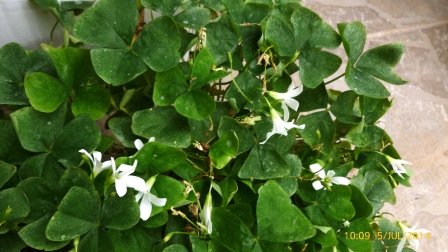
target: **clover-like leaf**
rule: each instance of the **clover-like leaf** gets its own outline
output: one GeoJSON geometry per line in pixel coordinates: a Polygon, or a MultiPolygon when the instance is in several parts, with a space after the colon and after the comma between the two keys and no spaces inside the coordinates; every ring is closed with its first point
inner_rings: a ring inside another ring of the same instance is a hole
{"type": "Polygon", "coordinates": [[[183,72],[179,67],[180,66],[176,66],[168,70],[161,72],[156,73],[156,79],[154,84],[154,88],[153,97],[154,103],[160,106],[168,106],[174,103],[179,96],[183,94],[188,90],[188,86],[183,72]]]}
{"type": "Polygon", "coordinates": [[[181,0],[142,0],[142,5],[148,8],[156,11],[162,14],[162,15],[166,15],[170,16],[174,14],[183,1],[181,0]]]}
{"type": "Polygon", "coordinates": [[[228,57],[227,54],[228,52],[232,53],[235,51],[238,44],[238,36],[233,29],[232,24],[230,18],[227,14],[222,14],[218,20],[210,23],[206,25],[207,37],[206,41],[203,42],[211,54],[216,65],[219,65],[227,61],[228,57]]]}
{"type": "Polygon", "coordinates": [[[181,57],[179,51],[181,44],[181,40],[178,28],[177,28],[176,24],[172,18],[167,16],[162,16],[152,21],[144,27],[142,32],[133,45],[134,50],[149,67],[155,71],[158,72],[167,70],[175,66],[179,61],[181,57]]]}
{"type": "Polygon", "coordinates": [[[136,160],[138,160],[138,165],[136,171],[143,173],[149,172],[154,174],[158,173],[162,173],[170,170],[179,165],[182,161],[186,159],[185,153],[178,149],[158,142],[151,142],[144,145],[139,151],[135,157],[136,160]]]}
{"type": "Polygon", "coordinates": [[[259,198],[257,204],[257,233],[260,240],[277,243],[289,243],[304,240],[310,238],[315,235],[316,231],[312,224],[300,210],[299,208],[292,204],[288,194],[274,181],[270,180],[263,185],[259,190],[259,198]],[[279,215],[272,215],[273,212],[283,213],[279,215]]]}
{"type": "Polygon", "coordinates": [[[187,119],[179,114],[173,107],[156,107],[149,110],[143,110],[136,112],[133,116],[132,129],[135,134],[149,139],[154,136],[157,140],[157,141],[170,146],[185,148],[189,146],[191,142],[190,131],[187,119]]]}
{"type": "Polygon", "coordinates": [[[254,179],[267,179],[281,177],[285,176],[290,175],[291,170],[288,165],[284,158],[272,147],[268,145],[256,144],[252,149],[249,155],[242,166],[238,174],[239,178],[254,179]]]}
{"type": "Polygon", "coordinates": [[[299,57],[300,66],[299,73],[300,78],[302,81],[303,85],[310,88],[314,88],[321,84],[324,78],[326,78],[330,76],[338,70],[342,62],[341,58],[331,53],[323,51],[316,51],[318,52],[310,51],[300,52],[299,57]]]}
{"type": "Polygon", "coordinates": [[[62,200],[58,207],[58,211],[53,215],[49,222],[45,232],[48,239],[55,241],[67,241],[84,234],[96,226],[99,218],[101,205],[99,197],[95,190],[93,193],[83,188],[75,186],[71,188],[62,200]]]}
{"type": "Polygon", "coordinates": [[[333,103],[331,107],[330,108],[331,113],[336,116],[337,119],[343,123],[354,124],[360,123],[362,119],[359,115],[355,115],[354,113],[354,109],[355,103],[358,99],[358,95],[353,91],[349,90],[340,94],[337,99],[333,103]]]}
{"type": "Polygon", "coordinates": [[[238,152],[239,146],[239,142],[235,132],[228,132],[220,137],[210,148],[209,152],[209,156],[212,160],[212,165],[218,169],[224,168],[232,159],[236,157],[238,152]]]}
{"type": "Polygon", "coordinates": [[[176,22],[181,26],[183,26],[197,30],[198,30],[208,24],[210,20],[210,12],[208,9],[200,7],[193,7],[185,10],[173,17],[176,22]]]}
{"type": "Polygon", "coordinates": [[[215,111],[216,105],[214,99],[206,92],[202,90],[189,90],[176,99],[174,106],[177,111],[182,115],[189,118],[197,120],[201,120],[209,116],[215,111]]]}
{"type": "Polygon", "coordinates": [[[300,117],[297,123],[298,125],[305,124],[305,129],[300,129],[298,130],[305,142],[311,146],[317,147],[322,153],[329,154],[333,149],[336,130],[332,119],[327,111],[313,113],[305,116],[300,117]]]}
{"type": "Polygon", "coordinates": [[[82,88],[77,90],[73,99],[72,106],[72,111],[75,116],[82,114],[87,114],[91,116],[95,120],[101,119],[105,115],[109,109],[111,98],[110,92],[104,87],[100,85],[96,84],[88,85],[82,88]]]}
{"type": "Polygon", "coordinates": [[[351,23],[341,23],[337,25],[339,32],[341,35],[344,48],[349,58],[352,63],[356,63],[364,48],[367,36],[366,27],[360,22],[353,22],[351,23]]]}
{"type": "Polygon", "coordinates": [[[23,88],[20,84],[23,80],[27,65],[27,56],[24,49],[20,45],[16,43],[9,43],[0,48],[0,104],[9,104],[24,105],[28,104],[28,99],[23,88]]]}
{"type": "Polygon", "coordinates": [[[101,225],[107,228],[117,230],[125,230],[130,228],[137,224],[139,220],[140,216],[140,212],[138,203],[135,200],[134,194],[130,192],[126,193],[123,197],[119,197],[115,191],[115,188],[111,187],[105,195],[104,203],[101,210],[100,221],[101,225]]]}

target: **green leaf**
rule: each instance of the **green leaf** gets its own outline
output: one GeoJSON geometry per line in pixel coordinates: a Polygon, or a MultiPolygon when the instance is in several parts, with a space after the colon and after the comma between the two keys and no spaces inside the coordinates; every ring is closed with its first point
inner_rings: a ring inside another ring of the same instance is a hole
{"type": "Polygon", "coordinates": [[[59,134],[63,125],[67,108],[65,102],[54,112],[49,114],[36,111],[33,107],[26,107],[16,111],[11,114],[11,119],[13,123],[20,141],[20,142],[24,149],[34,152],[45,152],[49,150],[54,140],[59,134]]]}
{"type": "Polygon", "coordinates": [[[356,63],[356,67],[360,70],[369,74],[375,77],[383,80],[392,84],[403,84],[408,83],[402,79],[392,70],[400,60],[404,52],[404,45],[400,42],[390,44],[381,46],[369,50],[362,55],[356,63]]]}
{"type": "Polygon", "coordinates": [[[60,178],[64,171],[62,168],[52,156],[46,153],[44,153],[39,155],[33,156],[27,159],[22,165],[18,172],[22,180],[33,177],[40,177],[45,179],[52,184],[57,184],[60,178]]]}
{"type": "Polygon", "coordinates": [[[17,135],[12,122],[7,120],[0,120],[0,137],[3,141],[0,147],[0,160],[13,164],[22,164],[24,160],[26,160],[32,154],[25,150],[22,146],[17,135]]]}
{"type": "Polygon", "coordinates": [[[344,48],[351,62],[355,63],[361,54],[364,48],[367,36],[366,27],[360,22],[353,22],[351,23],[341,23],[337,25],[339,32],[341,35],[344,48]]]}
{"type": "Polygon", "coordinates": [[[338,47],[341,43],[341,39],[339,35],[333,29],[329,24],[323,22],[321,18],[317,14],[306,8],[300,7],[294,11],[294,12],[291,16],[291,21],[294,27],[295,48],[302,51],[308,49],[325,48],[334,49],[338,47]]]}
{"type": "Polygon", "coordinates": [[[27,54],[28,60],[28,64],[27,68],[26,73],[27,74],[34,72],[40,72],[45,73],[51,76],[56,77],[58,76],[55,67],[51,58],[48,52],[43,49],[38,49],[27,54]]]}
{"type": "Polygon", "coordinates": [[[2,161],[0,161],[0,188],[16,173],[17,169],[14,165],[9,164],[2,161]]]}
{"type": "Polygon", "coordinates": [[[182,115],[188,118],[197,120],[201,120],[209,116],[213,113],[216,108],[216,104],[213,98],[206,92],[202,90],[190,90],[178,97],[174,103],[175,109],[182,115]]]}
{"type": "Polygon", "coordinates": [[[79,240],[78,251],[82,252],[83,251],[95,252],[104,251],[114,251],[114,247],[111,238],[104,228],[100,227],[95,227],[86,234],[79,240]]]}
{"type": "Polygon", "coordinates": [[[148,24],[144,26],[143,30],[133,45],[134,50],[150,68],[157,72],[165,71],[177,65],[181,57],[179,53],[181,42],[180,34],[175,22],[171,17],[163,16],[152,21],[148,24]]]}
{"type": "Polygon", "coordinates": [[[9,43],[0,48],[0,82],[13,83],[19,83],[23,81],[23,77],[25,73],[27,65],[27,56],[23,48],[19,44],[15,43],[9,43]]]}
{"type": "Polygon", "coordinates": [[[350,249],[353,251],[368,252],[372,251],[372,241],[366,238],[364,239],[358,238],[353,240],[350,235],[353,233],[360,236],[361,232],[365,237],[373,237],[373,231],[368,219],[359,219],[351,222],[349,227],[344,228],[339,232],[338,237],[339,240],[350,249]]]}
{"type": "Polygon", "coordinates": [[[344,123],[351,124],[356,124],[361,122],[362,118],[355,114],[354,113],[354,107],[356,102],[358,98],[358,95],[353,91],[348,90],[344,92],[339,95],[335,102],[334,101],[332,105],[330,108],[331,113],[336,116],[336,118],[340,121],[344,123]]]}
{"type": "Polygon", "coordinates": [[[346,139],[352,144],[358,147],[364,147],[368,148],[372,150],[379,150],[385,147],[387,144],[392,143],[391,139],[385,131],[377,126],[373,125],[365,125],[361,133],[347,134],[346,139]]]}
{"type": "Polygon", "coordinates": [[[58,74],[60,80],[70,89],[74,89],[85,82],[87,77],[91,76],[92,70],[92,64],[90,56],[90,50],[84,49],[79,49],[68,47],[59,48],[58,49],[52,48],[49,49],[49,53],[52,59],[58,74]]]}
{"type": "Polygon", "coordinates": [[[188,119],[189,124],[191,130],[192,138],[200,142],[204,143],[208,143],[217,136],[218,132],[218,127],[215,125],[220,125],[220,120],[222,116],[228,115],[231,109],[229,103],[225,102],[215,102],[216,106],[215,110],[210,117],[200,120],[188,119]]]}
{"type": "Polygon", "coordinates": [[[210,12],[208,9],[200,7],[194,7],[183,11],[175,16],[174,15],[174,20],[181,26],[183,26],[197,30],[198,30],[208,24],[210,20],[210,12]]]}
{"type": "Polygon", "coordinates": [[[97,146],[101,139],[101,133],[96,123],[87,114],[83,114],[76,117],[63,128],[61,134],[55,139],[51,154],[58,160],[58,161],[66,167],[74,166],[78,166],[82,159],[82,158],[78,151],[84,149],[89,152],[93,151],[97,146]]]}
{"type": "Polygon", "coordinates": [[[259,190],[259,198],[257,204],[257,234],[260,240],[278,243],[289,243],[304,240],[313,237],[316,233],[316,231],[312,224],[299,209],[295,205],[291,204],[291,200],[284,190],[274,181],[270,180],[263,185],[259,190]],[[279,215],[273,215],[272,212],[283,213],[279,215]]]}
{"type": "Polygon", "coordinates": [[[360,190],[357,186],[349,185],[350,188],[352,193],[351,197],[351,201],[352,201],[355,208],[356,213],[353,217],[353,219],[366,218],[367,218],[372,214],[373,208],[372,206],[366,197],[360,190]]]}
{"type": "Polygon", "coordinates": [[[132,228],[124,231],[118,231],[110,228],[107,232],[109,235],[116,251],[152,251],[152,246],[149,238],[147,233],[141,229],[137,227],[132,228]]]}
{"type": "Polygon", "coordinates": [[[255,239],[248,227],[243,223],[243,221],[234,214],[228,210],[224,208],[212,208],[211,221],[213,223],[211,236],[212,240],[217,242],[221,245],[232,251],[249,251],[253,245],[255,241],[255,239]]]}
{"type": "Polygon", "coordinates": [[[210,71],[214,63],[212,56],[208,50],[206,49],[208,48],[203,48],[199,53],[194,60],[193,65],[191,72],[191,77],[190,86],[193,88],[198,88],[206,84],[208,80],[209,74],[210,76],[210,71]]]}
{"type": "Polygon", "coordinates": [[[407,236],[410,234],[403,234],[403,232],[400,227],[396,222],[392,222],[384,217],[380,217],[378,220],[379,228],[380,228],[379,232],[375,233],[377,239],[383,242],[385,246],[389,247],[393,249],[400,243],[401,239],[398,239],[398,237],[399,233],[401,238],[405,235],[407,236]]]}
{"type": "Polygon", "coordinates": [[[162,14],[162,15],[166,15],[170,16],[174,14],[183,1],[181,0],[143,0],[141,4],[147,8],[154,10],[162,14]]]}
{"type": "Polygon", "coordinates": [[[100,224],[106,228],[117,230],[125,230],[130,228],[137,224],[139,220],[140,216],[139,204],[135,200],[135,195],[131,192],[126,193],[123,197],[119,197],[115,192],[115,188],[111,187],[105,195],[105,197],[101,212],[100,220],[100,224]]]}
{"type": "Polygon", "coordinates": [[[156,73],[156,80],[154,84],[154,90],[153,97],[154,103],[160,106],[168,106],[174,103],[177,98],[188,90],[188,86],[183,72],[178,65],[166,71],[156,73]]]}
{"type": "Polygon", "coordinates": [[[186,247],[180,244],[173,244],[175,245],[171,245],[165,248],[162,252],[187,252],[189,251],[185,248],[186,247]]]}
{"type": "Polygon", "coordinates": [[[389,101],[387,98],[382,99],[378,99],[365,96],[360,96],[359,100],[360,102],[360,107],[361,113],[364,118],[365,124],[372,124],[374,123],[384,115],[392,105],[394,100],[393,99],[389,101]]]}
{"type": "Polygon", "coordinates": [[[52,216],[51,214],[47,214],[38,220],[32,223],[25,226],[19,231],[19,235],[27,245],[35,249],[42,250],[52,251],[57,250],[64,247],[70,242],[69,240],[65,241],[53,241],[48,239],[45,232],[49,222],[52,216]]]}
{"type": "Polygon", "coordinates": [[[58,198],[54,190],[51,186],[45,179],[36,177],[32,177],[21,181],[16,187],[19,188],[24,192],[29,201],[30,207],[30,214],[25,218],[24,222],[29,224],[39,219],[48,214],[53,212],[56,208],[59,202],[58,198]]]}
{"type": "Polygon", "coordinates": [[[358,187],[364,194],[372,205],[373,207],[372,215],[379,211],[383,206],[385,201],[395,205],[396,200],[394,192],[389,180],[385,175],[380,172],[373,170],[368,170],[363,174],[359,174],[352,179],[352,184],[358,187]]]}
{"type": "Polygon", "coordinates": [[[132,122],[132,118],[128,117],[116,117],[109,120],[108,125],[111,130],[117,139],[126,147],[131,148],[135,148],[134,143],[134,142],[137,138],[137,136],[133,133],[131,128],[132,122]]]}
{"type": "Polygon", "coordinates": [[[84,234],[96,226],[99,218],[101,204],[100,199],[97,193],[93,193],[83,188],[75,186],[71,188],[62,200],[58,207],[58,211],[53,215],[49,222],[45,232],[48,239],[55,241],[67,241],[84,234]]]}
{"type": "Polygon", "coordinates": [[[236,77],[233,81],[229,89],[225,95],[225,97],[228,101],[233,100],[231,104],[234,109],[238,112],[243,108],[247,101],[246,98],[251,99],[257,94],[259,94],[259,89],[261,89],[263,85],[261,81],[249,72],[243,72],[236,77]]]}
{"type": "Polygon", "coordinates": [[[116,86],[121,85],[130,81],[134,79],[138,76],[145,72],[147,69],[142,59],[137,56],[134,52],[127,49],[105,49],[95,49],[91,50],[91,56],[93,65],[97,74],[107,83],[116,86]]]}
{"type": "MultiPolygon", "coordinates": [[[[252,228],[253,224],[254,226],[255,219],[253,215],[252,207],[248,204],[244,203],[234,203],[236,204],[231,204],[227,205],[226,209],[230,211],[240,218],[245,224],[248,228],[252,228]]],[[[235,188],[235,193],[236,191],[239,188],[235,188]]],[[[227,180],[230,181],[228,182],[232,181],[232,179],[227,180]]],[[[229,184],[231,185],[233,183],[232,182],[229,184]]]]}
{"type": "Polygon", "coordinates": [[[18,223],[30,213],[30,205],[28,200],[26,196],[22,190],[18,188],[8,188],[0,192],[0,200],[1,198],[0,205],[0,228],[4,225],[6,226],[4,222],[18,223]]]}
{"type": "Polygon", "coordinates": [[[148,228],[156,228],[164,225],[167,223],[169,216],[167,211],[163,211],[151,217],[147,220],[146,221],[140,220],[138,224],[141,226],[148,228]]]}
{"type": "Polygon", "coordinates": [[[0,244],[0,251],[3,252],[19,252],[26,248],[27,244],[20,238],[17,232],[13,231],[9,231],[8,233],[4,234],[1,235],[0,244]]]}
{"type": "Polygon", "coordinates": [[[155,107],[150,110],[142,110],[134,113],[133,118],[132,129],[135,134],[147,138],[155,137],[158,142],[174,147],[185,148],[189,146],[191,142],[191,137],[187,119],[179,114],[173,107],[155,107]]]}
{"type": "Polygon", "coordinates": [[[288,18],[287,14],[283,14],[283,11],[278,14],[273,14],[267,19],[265,31],[264,35],[266,39],[274,48],[278,52],[279,56],[292,56],[296,52],[294,44],[294,29],[288,18]],[[280,15],[287,17],[281,17],[280,15]]]}
{"type": "Polygon", "coordinates": [[[176,148],[160,143],[156,137],[157,142],[150,142],[145,144],[142,149],[141,148],[135,157],[135,159],[139,161],[137,166],[136,171],[142,173],[148,173],[154,174],[166,172],[170,170],[179,165],[182,161],[186,159],[186,154],[182,151],[176,148]]]}
{"type": "Polygon", "coordinates": [[[204,5],[206,7],[218,12],[224,10],[225,6],[223,5],[222,0],[199,0],[199,3],[204,5]]]}
{"type": "Polygon", "coordinates": [[[213,58],[215,63],[217,66],[227,61],[228,58],[227,54],[229,51],[232,55],[235,50],[239,42],[238,37],[233,28],[229,15],[223,13],[218,20],[210,23],[205,26],[207,33],[206,41],[204,46],[208,49],[213,58]]]}
{"type": "Polygon", "coordinates": [[[249,129],[243,126],[236,121],[232,118],[226,116],[222,116],[220,120],[219,126],[218,129],[218,136],[220,137],[228,133],[233,131],[236,135],[239,142],[238,154],[240,154],[252,148],[252,147],[255,143],[255,137],[254,137],[249,129]]]}
{"type": "Polygon", "coordinates": [[[342,62],[341,58],[331,53],[323,51],[318,51],[316,52],[312,51],[308,52],[307,51],[299,53],[299,57],[300,66],[299,75],[301,80],[304,86],[311,88],[317,87],[326,78],[330,76],[336,72],[339,68],[342,62]]]}
{"type": "Polygon", "coordinates": [[[239,146],[239,141],[237,137],[235,132],[228,132],[220,137],[216,142],[211,145],[209,152],[209,157],[211,158],[213,166],[217,168],[217,169],[221,169],[225,167],[232,159],[236,157],[238,152],[239,146]]]}
{"type": "Polygon", "coordinates": [[[345,81],[349,87],[359,95],[363,95],[374,98],[385,98],[390,95],[389,91],[376,79],[370,75],[352,66],[350,61],[346,69],[345,77],[345,81]]]}
{"type": "Polygon", "coordinates": [[[237,192],[238,188],[236,181],[232,178],[226,177],[228,178],[226,178],[218,183],[218,184],[221,189],[222,195],[222,206],[224,207],[228,205],[232,199],[235,193],[237,192]]]}
{"type": "Polygon", "coordinates": [[[335,219],[342,221],[350,219],[355,215],[355,208],[350,200],[351,196],[351,192],[350,187],[341,185],[333,185],[330,192],[329,190],[324,191],[318,200],[318,207],[328,215],[335,219]]]}
{"type": "Polygon", "coordinates": [[[239,177],[244,179],[267,179],[281,177],[290,175],[291,170],[286,162],[283,158],[272,146],[266,145],[256,144],[252,149],[249,155],[238,173],[239,177]]]}
{"type": "Polygon", "coordinates": [[[94,186],[87,172],[79,168],[78,168],[73,167],[66,169],[62,176],[61,177],[58,186],[58,195],[62,198],[65,196],[72,187],[79,187],[85,189],[91,193],[96,193],[94,186]]]}
{"type": "MultiPolygon", "coordinates": [[[[166,198],[167,200],[166,204],[163,208],[163,210],[167,210],[174,206],[178,203],[187,198],[188,194],[184,194],[186,188],[181,182],[171,177],[162,175],[158,175],[154,184],[154,188],[157,193],[158,198],[166,198]]],[[[162,211],[153,211],[151,214],[152,216],[162,211]]]]}
{"type": "Polygon", "coordinates": [[[314,148],[316,148],[320,151],[325,154],[329,154],[333,151],[336,130],[332,119],[330,115],[327,111],[322,111],[303,116],[300,117],[297,123],[298,125],[305,124],[305,129],[297,129],[305,142],[314,148]]]}
{"type": "Polygon", "coordinates": [[[320,85],[313,89],[312,89],[305,86],[303,87],[303,91],[299,96],[294,99],[298,100],[300,105],[298,109],[298,112],[306,112],[314,110],[323,108],[327,108],[328,98],[327,91],[325,85],[320,85]]]}
{"type": "Polygon", "coordinates": [[[138,9],[136,1],[130,0],[117,1],[111,0],[103,0],[98,2],[95,6],[86,10],[78,19],[73,29],[75,37],[88,44],[99,47],[118,49],[125,49],[130,45],[134,35],[135,27],[138,22],[138,9]]]}
{"type": "Polygon", "coordinates": [[[27,56],[23,48],[19,44],[15,43],[9,43],[0,48],[0,104],[4,104],[25,105],[29,103],[22,85],[19,83],[23,82],[23,77],[25,73],[27,65],[27,56]]]}
{"type": "Polygon", "coordinates": [[[102,118],[106,114],[109,109],[111,100],[110,92],[106,88],[101,85],[93,84],[77,90],[72,103],[72,111],[75,117],[84,113],[89,115],[93,120],[97,120],[102,118]]]}
{"type": "Polygon", "coordinates": [[[24,81],[25,91],[29,99],[32,106],[37,110],[41,112],[49,113],[53,112],[65,101],[69,98],[71,92],[70,88],[66,86],[58,80],[44,73],[37,72],[31,73],[26,76],[24,81]]]}

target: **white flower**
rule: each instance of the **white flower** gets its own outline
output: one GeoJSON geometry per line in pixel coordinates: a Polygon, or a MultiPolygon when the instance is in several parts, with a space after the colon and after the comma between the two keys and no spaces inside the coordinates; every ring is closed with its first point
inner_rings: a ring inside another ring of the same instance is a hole
{"type": "Polygon", "coordinates": [[[324,188],[325,185],[329,187],[331,187],[333,183],[336,184],[342,185],[346,185],[350,184],[350,180],[344,177],[334,177],[335,173],[333,170],[329,170],[325,175],[325,172],[320,165],[316,163],[316,164],[311,165],[310,168],[314,173],[319,172],[317,173],[321,180],[315,181],[311,184],[315,190],[319,190],[323,188],[324,188]]]}
{"type": "MultiPolygon", "coordinates": [[[[134,142],[134,144],[137,150],[140,150],[144,145],[144,144],[140,139],[136,139],[134,142]]],[[[151,137],[148,142],[153,142],[155,141],[155,137],[151,137]]]]}
{"type": "Polygon", "coordinates": [[[274,98],[274,99],[283,100],[282,103],[282,108],[284,111],[284,119],[286,122],[289,118],[289,111],[287,107],[289,107],[294,110],[297,111],[297,110],[299,106],[299,102],[293,98],[299,95],[303,90],[303,86],[301,84],[299,87],[295,87],[293,83],[290,83],[292,84],[288,87],[288,91],[285,93],[280,93],[271,91],[267,91],[268,95],[274,98]]]}
{"type": "Polygon", "coordinates": [[[286,136],[288,135],[287,131],[293,128],[304,129],[306,125],[297,125],[292,122],[287,122],[286,120],[282,120],[281,118],[275,109],[271,108],[270,107],[270,112],[273,123],[273,128],[271,132],[267,133],[266,140],[260,143],[260,144],[264,144],[272,135],[276,134],[280,134],[286,136]]]}
{"type": "Polygon", "coordinates": [[[109,169],[111,166],[111,162],[109,161],[107,161],[103,163],[101,161],[102,157],[102,153],[100,152],[95,151],[91,154],[93,154],[93,158],[86,150],[82,149],[78,151],[84,154],[90,159],[92,163],[93,169],[94,178],[100,173],[104,170],[109,169]]]}
{"type": "Polygon", "coordinates": [[[203,207],[200,217],[201,217],[201,220],[207,229],[208,234],[211,234],[212,232],[211,212],[212,210],[212,199],[211,190],[210,190],[206,197],[204,205],[204,209],[203,207]]]}
{"type": "Polygon", "coordinates": [[[146,220],[150,217],[152,210],[152,205],[160,206],[165,206],[167,199],[165,198],[159,198],[154,195],[150,192],[157,176],[153,176],[146,182],[143,188],[136,188],[139,192],[136,196],[136,202],[138,202],[141,198],[140,209],[140,217],[142,220],[146,220]]]}
{"type": "Polygon", "coordinates": [[[348,220],[343,223],[344,227],[349,227],[350,226],[350,222],[348,220]]]}
{"type": "Polygon", "coordinates": [[[407,226],[400,222],[398,222],[399,225],[403,232],[403,237],[398,246],[396,252],[401,252],[405,244],[406,240],[409,242],[409,247],[416,251],[417,251],[419,244],[419,239],[421,239],[426,235],[431,232],[430,231],[423,229],[415,229],[418,224],[418,223],[413,227],[411,228],[407,227],[407,226]]]}
{"type": "Polygon", "coordinates": [[[387,155],[384,155],[389,163],[391,164],[394,171],[402,178],[405,178],[400,174],[404,173],[405,174],[407,173],[405,168],[404,168],[403,164],[411,165],[413,164],[409,162],[404,160],[396,159],[393,158],[387,155]]]}
{"type": "Polygon", "coordinates": [[[145,181],[141,178],[136,176],[132,176],[129,174],[131,174],[135,171],[137,163],[137,160],[135,160],[133,165],[132,166],[124,164],[121,164],[119,168],[117,170],[114,160],[112,156],[111,160],[113,175],[112,175],[115,182],[116,191],[119,196],[121,197],[125,195],[127,191],[127,188],[130,187],[135,189],[144,188],[145,186],[145,181]]]}

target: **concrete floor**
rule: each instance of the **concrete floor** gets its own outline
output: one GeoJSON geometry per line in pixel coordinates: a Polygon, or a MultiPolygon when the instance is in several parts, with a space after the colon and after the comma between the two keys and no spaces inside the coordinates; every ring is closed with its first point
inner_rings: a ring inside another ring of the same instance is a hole
{"type": "MultiPolygon", "coordinates": [[[[394,145],[401,154],[403,159],[412,162],[411,169],[416,173],[411,179],[412,188],[401,186],[396,189],[397,202],[394,206],[387,204],[382,211],[390,212],[399,220],[407,220],[411,226],[419,223],[418,228],[423,228],[431,231],[431,239],[422,241],[418,251],[448,251],[448,199],[446,195],[448,187],[448,175],[445,171],[448,167],[448,7],[448,0],[303,0],[302,4],[320,15],[324,20],[335,28],[338,22],[362,21],[365,25],[368,33],[367,49],[401,40],[406,47],[404,56],[396,68],[398,74],[410,83],[403,86],[385,85],[395,99],[395,103],[383,119],[386,130],[394,141],[394,145]]],[[[346,88],[344,80],[334,83],[334,88],[346,88]]],[[[341,50],[338,54],[343,55],[341,50]]]]}
{"type": "MultiPolygon", "coordinates": [[[[368,38],[366,49],[401,40],[407,46],[402,60],[395,69],[403,79],[408,80],[409,84],[402,86],[385,85],[395,99],[395,104],[382,120],[387,131],[394,141],[395,148],[402,154],[402,158],[413,163],[412,169],[415,173],[411,180],[413,187],[409,188],[401,186],[396,190],[397,202],[395,206],[388,205],[382,210],[392,213],[400,220],[406,220],[412,225],[419,223],[418,227],[432,231],[431,239],[422,241],[419,251],[448,251],[448,197],[444,194],[448,193],[448,174],[442,171],[448,170],[448,0],[302,0],[303,5],[318,13],[323,19],[334,27],[340,22],[362,21],[367,26],[368,38]]],[[[39,9],[27,0],[0,1],[2,35],[0,39],[0,47],[11,41],[19,41],[27,49],[37,48],[40,42],[47,42],[53,21],[51,15],[39,9]],[[37,24],[40,28],[34,29],[37,24]]],[[[346,84],[341,80],[331,85],[336,88],[346,89],[346,84]]],[[[343,55],[342,47],[336,54],[343,55]]],[[[336,75],[343,73],[342,69],[336,75]]]]}

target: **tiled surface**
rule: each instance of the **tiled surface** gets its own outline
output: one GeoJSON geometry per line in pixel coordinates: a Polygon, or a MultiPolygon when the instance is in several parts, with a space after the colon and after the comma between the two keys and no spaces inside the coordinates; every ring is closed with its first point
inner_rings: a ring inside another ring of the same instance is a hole
{"type": "MultiPolygon", "coordinates": [[[[401,186],[396,189],[397,201],[395,207],[387,204],[382,211],[391,212],[398,220],[407,220],[412,226],[419,223],[418,227],[432,231],[431,239],[422,241],[418,251],[448,251],[448,184],[448,118],[448,0],[302,0],[303,4],[317,13],[327,22],[334,27],[340,22],[362,21],[366,26],[368,33],[367,48],[402,40],[406,47],[402,60],[395,69],[401,77],[410,82],[406,85],[400,86],[385,84],[395,99],[394,105],[381,121],[387,131],[394,141],[395,148],[402,154],[402,158],[413,163],[410,167],[415,173],[411,180],[412,188],[401,186]]],[[[345,83],[341,80],[332,84],[336,88],[346,89],[345,83]]],[[[337,51],[337,55],[343,55],[341,51],[337,51]]]]}
{"type": "MultiPolygon", "coordinates": [[[[446,171],[448,167],[448,0],[302,0],[303,4],[319,14],[334,27],[340,22],[362,21],[366,25],[368,33],[367,48],[402,40],[407,48],[402,60],[395,69],[409,84],[402,86],[386,85],[395,99],[395,104],[382,120],[383,124],[393,140],[403,159],[413,162],[411,168],[415,173],[411,180],[413,188],[399,187],[396,191],[398,203],[394,206],[387,205],[383,210],[392,213],[400,220],[408,220],[412,226],[419,222],[419,227],[433,231],[431,240],[422,242],[419,251],[448,251],[448,199],[446,195],[448,187],[448,176],[446,171]]],[[[28,0],[0,0],[0,16],[1,26],[0,47],[11,41],[19,41],[27,49],[39,48],[39,43],[44,42],[48,43],[50,31],[54,20],[49,13],[43,12],[28,0]]],[[[345,83],[341,80],[332,84],[336,88],[346,88],[345,83]]],[[[337,54],[342,56],[343,52],[339,50],[337,54]]],[[[337,74],[344,72],[342,68],[337,74]]]]}

